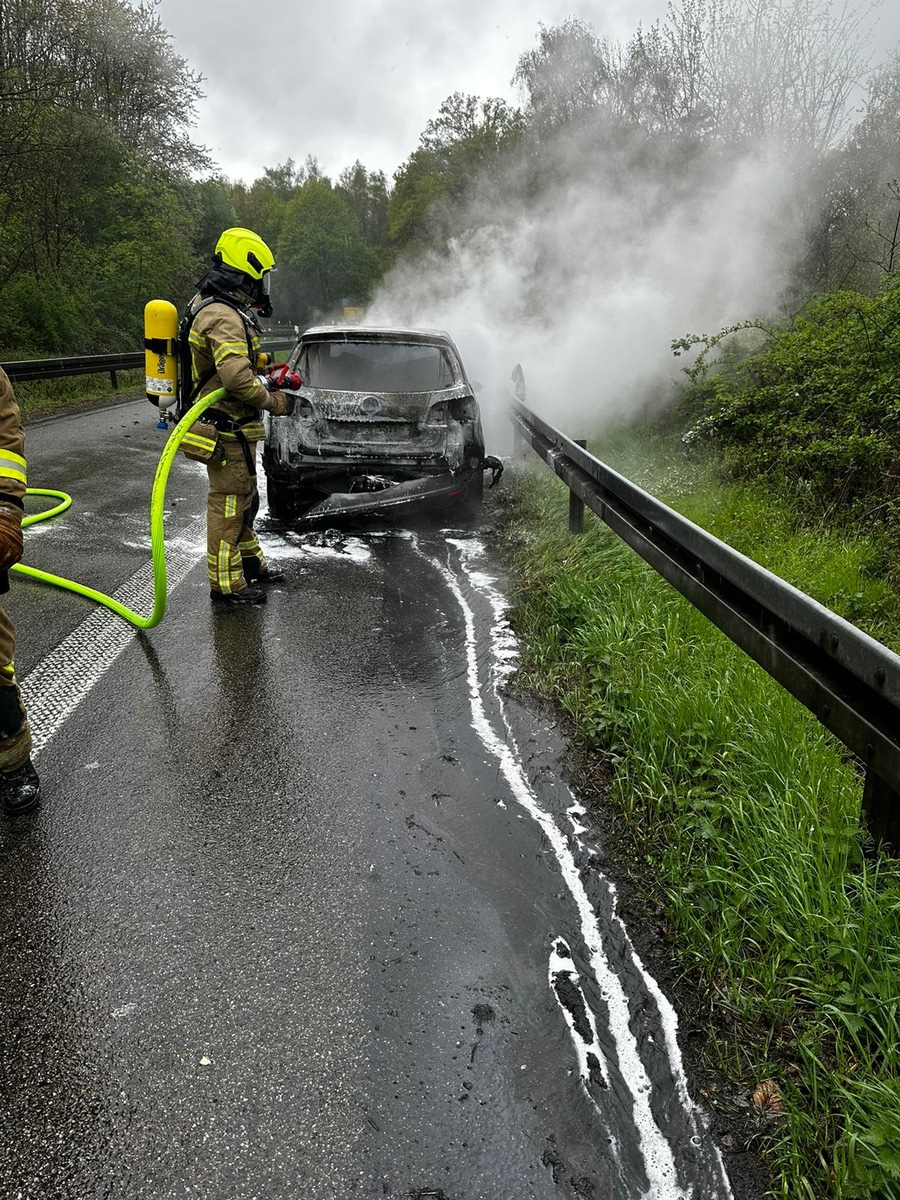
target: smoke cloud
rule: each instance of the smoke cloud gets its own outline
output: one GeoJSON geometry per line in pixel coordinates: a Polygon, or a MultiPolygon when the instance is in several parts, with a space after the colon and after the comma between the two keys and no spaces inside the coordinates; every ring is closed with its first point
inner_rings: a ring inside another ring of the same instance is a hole
{"type": "Polygon", "coordinates": [[[456,225],[463,230],[441,251],[394,268],[373,300],[366,323],[406,323],[445,328],[457,342],[470,376],[483,385],[479,394],[489,451],[507,453],[511,440],[506,401],[512,367],[520,362],[525,372],[529,405],[574,438],[596,436],[608,423],[670,400],[685,361],[672,356],[671,340],[689,333],[707,333],[779,308],[802,242],[805,171],[774,145],[729,155],[713,148],[698,155],[688,168],[669,152],[653,157],[644,141],[598,149],[596,138],[575,135],[541,150],[540,184],[536,185],[534,163],[509,171],[502,182],[485,183],[456,225]]]}

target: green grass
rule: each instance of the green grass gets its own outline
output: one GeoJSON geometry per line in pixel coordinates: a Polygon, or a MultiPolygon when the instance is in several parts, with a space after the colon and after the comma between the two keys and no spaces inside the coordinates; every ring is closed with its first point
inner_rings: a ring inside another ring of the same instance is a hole
{"type": "MultiPolygon", "coordinates": [[[[835,740],[800,706],[589,513],[582,537],[567,534],[567,492],[541,463],[538,470],[513,472],[504,528],[519,581],[514,597],[515,625],[525,645],[520,683],[551,698],[568,714],[580,746],[614,764],[612,794],[655,870],[676,936],[684,972],[708,991],[714,1008],[720,1061],[749,1094],[760,1080],[773,1078],[784,1096],[787,1115],[758,1132],[777,1181],[773,1194],[791,1200],[900,1196],[900,862],[866,857],[859,828],[861,777],[835,740]]],[[[712,468],[652,453],[648,459],[630,443],[591,449],[706,528],[894,646],[900,645],[897,601],[879,545],[822,530],[798,528],[789,509],[759,491],[718,483],[712,468]]]]}
{"type": "Polygon", "coordinates": [[[13,387],[24,421],[38,417],[58,415],[92,403],[114,402],[120,399],[141,394],[144,384],[144,375],[142,371],[120,371],[117,375],[117,388],[112,388],[109,373],[66,377],[58,379],[14,382],[13,387]]]}

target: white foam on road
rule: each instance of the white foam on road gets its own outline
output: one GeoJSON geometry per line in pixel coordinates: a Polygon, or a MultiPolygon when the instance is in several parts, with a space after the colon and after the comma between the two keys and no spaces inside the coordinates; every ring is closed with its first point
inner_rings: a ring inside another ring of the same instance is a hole
{"type": "MultiPolygon", "coordinates": [[[[615,1044],[621,1073],[631,1088],[635,1121],[650,1187],[645,1200],[690,1200],[694,1194],[680,1187],[672,1148],[654,1119],[651,1107],[652,1084],[630,1026],[628,998],[620,979],[607,961],[598,919],[580,877],[569,836],[560,829],[553,815],[543,809],[531,787],[504,712],[501,694],[495,683],[494,691],[504,717],[504,728],[496,731],[486,713],[479,681],[475,616],[455,574],[436,558],[424,552],[416,541],[416,549],[442,575],[460,607],[466,630],[466,652],[472,726],[488,752],[494,757],[516,800],[540,827],[558,861],[561,874],[577,908],[584,942],[589,952],[592,972],[608,1008],[609,1030],[615,1044]]],[[[495,580],[476,567],[486,555],[481,541],[447,538],[447,543],[459,552],[461,570],[469,585],[486,599],[494,616],[491,634],[495,658],[494,678],[507,679],[514,660],[509,644],[516,640],[507,619],[508,601],[495,585],[495,580]]],[[[671,1072],[682,1107],[698,1140],[707,1138],[705,1114],[690,1098],[677,1039],[677,1017],[674,1010],[629,943],[633,960],[658,1008],[671,1072]]],[[[720,1178],[721,1192],[713,1200],[730,1200],[733,1195],[719,1150],[710,1143],[720,1178]]],[[[615,914],[615,887],[597,873],[609,889],[613,910],[611,920],[617,922],[622,938],[629,940],[621,922],[615,914]]]]}
{"type": "Polygon", "coordinates": [[[576,1051],[581,1077],[588,1097],[596,1108],[596,1104],[587,1086],[591,1068],[587,1055],[593,1052],[599,1066],[605,1088],[611,1086],[608,1069],[601,1056],[600,1044],[595,1015],[587,1003],[579,973],[575,968],[571,951],[564,938],[553,938],[553,948],[550,956],[548,976],[551,989],[556,997],[568,1025],[576,1051]],[[581,996],[584,1007],[584,1015],[590,1029],[592,1040],[586,1043],[584,1037],[575,1029],[575,1017],[567,1006],[562,1003],[557,991],[558,976],[564,976],[581,996]]]}
{"type": "Polygon", "coordinates": [[[339,559],[365,565],[372,561],[372,552],[370,546],[362,539],[358,537],[337,538],[334,542],[309,540],[313,535],[295,533],[287,530],[278,541],[260,534],[259,539],[267,558],[283,561],[289,558],[308,557],[312,559],[339,559]]]}

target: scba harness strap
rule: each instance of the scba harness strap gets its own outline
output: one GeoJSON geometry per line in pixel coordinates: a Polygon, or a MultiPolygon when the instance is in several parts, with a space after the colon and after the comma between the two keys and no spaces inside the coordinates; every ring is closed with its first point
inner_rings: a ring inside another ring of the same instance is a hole
{"type": "Polygon", "coordinates": [[[204,297],[195,305],[190,306],[181,319],[178,332],[178,344],[180,363],[178,390],[178,401],[176,413],[179,420],[197,399],[201,391],[217,373],[215,365],[206,370],[192,386],[187,385],[193,374],[193,358],[189,340],[191,328],[198,314],[205,308],[214,303],[222,303],[237,313],[243,322],[247,339],[247,356],[252,365],[255,361],[255,351],[253,345],[253,331],[258,328],[246,310],[225,294],[216,293],[204,297]]]}
{"type": "MultiPolygon", "coordinates": [[[[197,315],[205,308],[214,303],[225,304],[239,315],[244,325],[247,341],[247,355],[250,362],[254,364],[256,355],[253,343],[253,333],[258,327],[244,308],[227,295],[216,293],[204,297],[195,305],[190,306],[181,319],[178,334],[179,350],[182,368],[179,372],[179,397],[177,413],[179,419],[185,414],[196,400],[202,390],[217,374],[215,365],[207,369],[188,390],[186,381],[193,377],[193,358],[190,345],[190,332],[197,315]]],[[[212,426],[220,433],[226,433],[234,436],[240,445],[246,466],[251,477],[257,477],[255,458],[242,426],[256,422],[258,418],[254,416],[242,422],[211,406],[203,415],[203,423],[212,426]]],[[[212,458],[213,449],[203,460],[212,458]]]]}
{"type": "Polygon", "coordinates": [[[249,418],[242,422],[236,420],[225,413],[212,407],[205,411],[203,418],[206,422],[212,425],[221,433],[227,433],[233,435],[240,445],[247,468],[251,476],[255,477],[257,473],[255,458],[251,451],[249,442],[242,427],[253,423],[258,419],[255,417],[249,418]]]}

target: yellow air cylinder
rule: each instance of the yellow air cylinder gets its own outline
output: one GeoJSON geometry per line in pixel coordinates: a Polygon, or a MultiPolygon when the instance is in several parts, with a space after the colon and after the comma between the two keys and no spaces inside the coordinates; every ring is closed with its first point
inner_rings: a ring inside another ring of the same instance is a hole
{"type": "Polygon", "coordinates": [[[164,300],[152,300],[146,304],[144,319],[146,393],[149,399],[158,404],[160,409],[166,408],[175,403],[177,390],[177,346],[178,314],[174,305],[164,300]]]}

